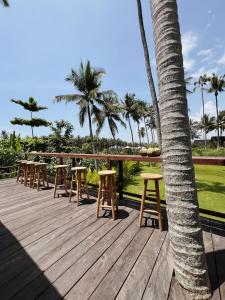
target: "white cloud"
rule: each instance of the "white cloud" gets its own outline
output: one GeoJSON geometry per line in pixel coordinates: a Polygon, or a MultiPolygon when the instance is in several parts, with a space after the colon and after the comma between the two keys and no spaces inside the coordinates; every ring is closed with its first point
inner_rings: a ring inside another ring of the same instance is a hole
{"type": "Polygon", "coordinates": [[[190,57],[192,50],[196,48],[198,40],[197,35],[192,32],[187,32],[182,35],[182,51],[184,59],[184,66],[187,71],[190,71],[193,67],[195,65],[195,61],[194,59],[190,57]]]}
{"type": "Polygon", "coordinates": [[[208,11],[208,14],[212,14],[212,10],[210,8],[208,11]]]}
{"type": "Polygon", "coordinates": [[[225,65],[225,52],[222,57],[217,61],[217,65],[218,64],[221,65],[219,64],[225,65]]]}
{"type": "Polygon", "coordinates": [[[202,62],[210,60],[212,57],[213,52],[212,49],[208,48],[210,49],[205,49],[201,50],[197,53],[197,57],[198,56],[202,57],[202,62]]]}
{"type": "MultiPolygon", "coordinates": [[[[204,106],[205,114],[209,114],[211,116],[216,116],[216,107],[214,102],[212,101],[207,101],[204,106]]],[[[199,122],[201,120],[203,112],[203,108],[202,105],[199,112],[194,112],[196,113],[192,116],[189,117],[194,120],[199,122]]]]}
{"type": "Polygon", "coordinates": [[[212,75],[212,73],[218,73],[218,68],[216,67],[208,69],[204,68],[206,67],[201,67],[192,74],[190,75],[195,79],[196,79],[200,77],[202,75],[206,74],[208,76],[212,75]]]}

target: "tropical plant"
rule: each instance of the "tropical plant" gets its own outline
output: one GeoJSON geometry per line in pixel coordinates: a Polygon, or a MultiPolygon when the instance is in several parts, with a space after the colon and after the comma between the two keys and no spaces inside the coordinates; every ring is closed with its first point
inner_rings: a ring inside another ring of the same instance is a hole
{"type": "Polygon", "coordinates": [[[213,73],[208,79],[209,85],[208,93],[212,93],[215,95],[216,109],[216,120],[217,138],[217,150],[219,149],[220,145],[220,139],[219,122],[219,118],[218,99],[218,94],[224,91],[225,89],[225,75],[223,75],[219,76],[213,73]]]}
{"type": "Polygon", "coordinates": [[[30,111],[30,120],[19,118],[14,118],[14,119],[10,121],[13,125],[19,125],[23,126],[23,125],[31,127],[32,137],[34,137],[34,127],[39,127],[43,126],[46,127],[50,126],[50,123],[44,119],[38,118],[34,118],[33,116],[33,112],[36,112],[47,109],[47,107],[43,106],[39,106],[37,101],[32,97],[29,97],[28,101],[18,100],[11,99],[11,103],[12,102],[21,106],[26,110],[30,111]]]}
{"type": "Polygon", "coordinates": [[[151,135],[152,143],[155,143],[154,134],[154,129],[156,129],[155,119],[152,106],[149,106],[149,108],[147,112],[146,126],[151,130],[151,135]]]}
{"type": "Polygon", "coordinates": [[[6,7],[10,6],[9,5],[9,2],[6,0],[1,0],[1,3],[6,7]]]}
{"type": "Polygon", "coordinates": [[[131,125],[131,119],[133,119],[135,114],[135,112],[134,105],[136,100],[135,98],[135,94],[127,93],[126,93],[124,97],[124,100],[122,100],[122,104],[123,114],[125,118],[128,122],[130,130],[132,140],[132,144],[134,148],[134,142],[133,131],[131,125]]]}
{"type": "Polygon", "coordinates": [[[101,124],[101,110],[98,108],[97,103],[101,102],[100,100],[102,93],[100,90],[101,88],[101,78],[106,72],[102,69],[92,68],[89,60],[85,65],[81,62],[79,70],[72,69],[70,74],[66,78],[65,80],[73,84],[79,93],[80,94],[75,94],[55,96],[55,102],[60,102],[65,101],[65,103],[74,102],[78,104],[80,109],[79,114],[79,118],[80,124],[83,128],[87,116],[88,119],[89,130],[91,141],[93,154],[95,151],[94,138],[92,124],[93,118],[101,124]]]}
{"type": "Polygon", "coordinates": [[[137,0],[138,17],[139,21],[139,25],[142,42],[144,53],[145,62],[149,86],[154,109],[153,111],[155,116],[154,117],[156,126],[158,142],[161,148],[161,134],[160,117],[159,112],[158,101],[156,93],[156,91],[152,74],[151,66],[150,61],[150,57],[147,42],[144,25],[142,10],[141,0],[137,0]]]}
{"type": "MultiPolygon", "coordinates": [[[[194,92],[196,89],[200,89],[201,90],[202,104],[202,110],[203,108],[202,115],[202,120],[204,121],[205,109],[204,94],[204,90],[206,90],[206,88],[205,88],[207,84],[208,79],[206,74],[202,75],[201,75],[195,83],[194,81],[194,92]]],[[[203,129],[204,135],[205,147],[205,149],[207,145],[205,144],[207,143],[206,136],[206,130],[204,122],[203,124],[203,129]]]]}
{"type": "Polygon", "coordinates": [[[71,145],[72,140],[73,136],[72,134],[73,130],[73,126],[70,122],[63,120],[58,120],[60,121],[55,121],[53,125],[51,127],[52,132],[49,136],[48,140],[49,140],[48,150],[51,152],[59,152],[66,151],[66,148],[71,145]]]}
{"type": "Polygon", "coordinates": [[[177,4],[176,0],[151,0],[151,7],[153,26],[157,68],[158,74],[161,128],[162,132],[162,147],[163,169],[165,185],[167,206],[167,212],[169,227],[170,245],[172,252],[173,262],[176,278],[184,288],[193,294],[189,298],[196,299],[209,299],[211,295],[210,286],[203,242],[202,230],[200,220],[194,169],[192,161],[191,140],[188,116],[188,109],[186,95],[180,29],[179,25],[177,4]]]}
{"type": "Polygon", "coordinates": [[[200,128],[201,128],[199,123],[198,122],[193,120],[194,119],[189,118],[189,123],[190,129],[191,139],[192,141],[197,138],[199,138],[199,132],[200,128]]]}
{"type": "Polygon", "coordinates": [[[117,123],[118,123],[125,128],[126,128],[126,124],[125,124],[120,115],[122,109],[117,96],[113,91],[108,91],[110,92],[103,93],[101,98],[102,112],[101,119],[99,123],[98,120],[94,120],[98,122],[97,126],[97,130],[96,133],[99,134],[103,127],[106,120],[108,123],[108,125],[114,141],[116,141],[116,133],[118,133],[118,128],[117,123]]]}

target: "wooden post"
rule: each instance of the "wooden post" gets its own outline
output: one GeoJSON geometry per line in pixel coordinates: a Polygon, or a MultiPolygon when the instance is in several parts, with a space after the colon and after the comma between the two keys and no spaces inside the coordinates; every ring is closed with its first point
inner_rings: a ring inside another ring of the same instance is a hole
{"type": "Polygon", "coordinates": [[[25,160],[29,159],[28,158],[28,156],[26,152],[25,154],[25,160]]]}
{"type": "Polygon", "coordinates": [[[112,161],[109,159],[107,159],[107,167],[110,171],[112,168],[112,161]]]}
{"type": "Polygon", "coordinates": [[[76,159],[74,158],[72,158],[72,167],[76,167],[76,159]]]}
{"type": "MultiPolygon", "coordinates": [[[[60,186],[63,182],[63,172],[61,168],[60,173],[60,177],[59,182],[60,180],[60,186]]],[[[63,158],[61,157],[57,160],[59,161],[59,165],[63,165],[63,158]]]]}
{"type": "Polygon", "coordinates": [[[123,198],[123,161],[119,161],[119,167],[118,182],[118,188],[119,196],[119,200],[122,200],[123,198]]]}

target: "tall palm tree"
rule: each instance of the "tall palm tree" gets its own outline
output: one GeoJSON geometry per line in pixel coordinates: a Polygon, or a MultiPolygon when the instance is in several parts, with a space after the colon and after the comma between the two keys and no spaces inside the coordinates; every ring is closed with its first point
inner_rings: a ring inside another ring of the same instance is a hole
{"type": "Polygon", "coordinates": [[[156,127],[154,115],[152,106],[149,106],[149,108],[147,112],[147,116],[146,123],[147,128],[149,128],[151,132],[151,136],[152,142],[153,143],[155,142],[154,135],[154,134],[153,130],[157,128],[156,127]]]}
{"type": "Polygon", "coordinates": [[[126,129],[126,125],[122,119],[120,115],[121,111],[122,111],[120,103],[119,103],[117,95],[112,91],[109,91],[109,92],[102,94],[101,102],[102,108],[102,113],[101,120],[102,121],[98,122],[97,129],[97,133],[100,133],[104,125],[106,120],[107,120],[110,131],[114,140],[115,142],[116,140],[116,133],[118,133],[118,128],[117,123],[118,123],[126,129]]]}
{"type": "Polygon", "coordinates": [[[10,6],[9,5],[9,2],[6,0],[1,0],[2,4],[6,7],[10,6]]]}
{"type": "Polygon", "coordinates": [[[216,129],[216,118],[213,116],[208,115],[210,114],[206,114],[201,118],[200,123],[200,129],[204,129],[205,131],[205,135],[207,141],[207,134],[212,131],[216,129]]]}
{"type": "Polygon", "coordinates": [[[141,116],[143,119],[144,126],[145,132],[145,137],[146,135],[148,146],[149,144],[149,138],[147,126],[146,119],[149,117],[150,113],[154,113],[152,108],[147,102],[139,100],[139,106],[141,113],[140,111],[141,116]]]}
{"type": "Polygon", "coordinates": [[[124,97],[124,100],[122,100],[122,104],[123,114],[125,118],[128,122],[130,130],[132,140],[132,144],[134,148],[134,140],[133,131],[131,125],[131,119],[135,118],[134,117],[135,110],[134,109],[134,105],[136,100],[135,99],[135,94],[127,93],[126,93],[124,97]]]}
{"type": "Polygon", "coordinates": [[[92,146],[93,153],[95,153],[94,137],[93,133],[92,122],[92,116],[101,123],[101,111],[97,105],[101,101],[100,99],[102,94],[100,90],[101,88],[101,78],[106,72],[102,69],[96,69],[91,67],[90,61],[87,61],[86,66],[81,62],[79,70],[72,69],[71,72],[65,80],[72,83],[79,93],[75,94],[55,96],[55,102],[65,101],[66,103],[70,102],[74,102],[78,104],[80,108],[79,114],[79,118],[80,124],[83,128],[87,116],[88,119],[89,130],[92,146]]]}
{"type": "Polygon", "coordinates": [[[215,95],[216,109],[216,119],[217,137],[217,149],[219,149],[220,145],[220,138],[219,123],[219,119],[218,100],[218,94],[224,91],[225,89],[225,75],[219,76],[213,73],[208,79],[209,85],[208,93],[212,93],[215,95]]]}
{"type": "Polygon", "coordinates": [[[158,143],[161,149],[161,131],[160,120],[158,102],[153,78],[152,73],[150,61],[150,57],[147,42],[144,25],[143,19],[142,10],[141,0],[137,0],[138,17],[139,21],[139,25],[141,36],[144,53],[145,62],[148,80],[151,95],[152,99],[155,116],[156,125],[157,133],[158,143]]]}
{"type": "Polygon", "coordinates": [[[194,139],[199,137],[199,131],[201,127],[199,123],[196,121],[190,118],[189,119],[189,124],[190,128],[191,140],[193,141],[194,139]]]}
{"type": "MultiPolygon", "coordinates": [[[[207,84],[208,79],[206,74],[202,75],[201,75],[195,83],[194,81],[194,92],[197,88],[201,90],[202,102],[203,111],[202,116],[202,120],[204,121],[205,110],[204,95],[204,90],[206,89],[205,87],[207,84]]],[[[203,123],[203,128],[205,144],[205,149],[206,147],[206,129],[204,124],[203,123]]]]}
{"type": "Polygon", "coordinates": [[[220,135],[222,135],[222,134],[225,129],[225,110],[221,111],[219,113],[219,123],[220,135]]]}
{"type": "Polygon", "coordinates": [[[157,68],[159,87],[160,114],[162,137],[162,149],[163,167],[167,204],[167,209],[170,238],[170,244],[173,256],[173,264],[176,277],[182,286],[193,294],[191,298],[206,299],[210,297],[211,293],[203,242],[202,231],[199,215],[199,211],[194,170],[192,160],[191,143],[186,94],[182,53],[181,37],[178,17],[177,0],[151,0],[151,8],[153,24],[157,68]]]}

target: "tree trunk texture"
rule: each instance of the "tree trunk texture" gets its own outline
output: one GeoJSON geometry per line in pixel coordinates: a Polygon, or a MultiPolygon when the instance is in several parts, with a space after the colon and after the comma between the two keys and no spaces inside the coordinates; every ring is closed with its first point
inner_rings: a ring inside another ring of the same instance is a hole
{"type": "Polygon", "coordinates": [[[161,148],[161,131],[160,120],[158,102],[156,94],[155,87],[152,74],[150,61],[150,57],[149,53],[148,48],[145,31],[143,19],[142,10],[141,0],[137,0],[138,15],[139,21],[139,25],[140,29],[141,37],[144,53],[145,62],[148,80],[154,110],[156,126],[158,143],[160,148],[161,148]]]}
{"type": "Polygon", "coordinates": [[[131,134],[132,142],[134,148],[134,140],[133,133],[130,121],[130,117],[129,116],[128,121],[131,134]]]}
{"type": "Polygon", "coordinates": [[[219,125],[219,118],[218,103],[218,97],[217,93],[215,93],[216,105],[216,119],[217,135],[217,150],[219,150],[220,144],[220,140],[219,125]]]}
{"type": "Polygon", "coordinates": [[[143,120],[144,118],[145,131],[147,139],[148,147],[149,145],[149,137],[147,128],[146,124],[146,120],[144,116],[143,120]]]}
{"type": "Polygon", "coordinates": [[[167,204],[167,209],[171,247],[173,255],[173,263],[176,277],[180,284],[191,293],[190,299],[209,299],[211,294],[207,266],[205,257],[201,226],[200,221],[194,170],[192,162],[191,142],[184,75],[181,40],[176,0],[151,0],[151,9],[152,15],[159,89],[161,130],[162,130],[162,147],[163,167],[167,204]]]}
{"type": "Polygon", "coordinates": [[[204,104],[204,100],[203,89],[203,85],[201,88],[202,99],[203,113],[203,124],[204,132],[204,136],[205,150],[207,148],[206,133],[205,118],[204,120],[205,113],[204,104]]]}

